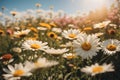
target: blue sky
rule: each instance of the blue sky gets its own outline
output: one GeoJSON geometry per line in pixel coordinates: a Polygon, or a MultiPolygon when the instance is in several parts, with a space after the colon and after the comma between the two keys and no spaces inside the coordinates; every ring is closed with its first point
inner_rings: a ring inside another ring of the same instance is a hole
{"type": "Polygon", "coordinates": [[[35,6],[36,3],[38,3],[42,4],[41,8],[47,10],[50,8],[48,7],[52,5],[53,7],[54,5],[54,9],[55,11],[59,10],[63,10],[68,13],[73,13],[77,11],[78,10],[83,13],[83,12],[87,12],[91,10],[93,10],[102,6],[102,5],[106,5],[108,7],[116,0],[0,0],[0,7],[4,6],[8,9],[6,9],[6,13],[11,11],[12,10],[20,11],[24,11],[28,9],[33,9],[37,8],[35,6]]]}

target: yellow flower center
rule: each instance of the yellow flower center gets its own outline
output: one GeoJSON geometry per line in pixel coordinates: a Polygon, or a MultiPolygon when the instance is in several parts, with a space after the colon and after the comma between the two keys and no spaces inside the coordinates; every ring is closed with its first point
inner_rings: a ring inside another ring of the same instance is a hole
{"type": "Polygon", "coordinates": [[[35,63],[34,63],[36,67],[39,67],[40,65],[40,63],[36,61],[35,63]]]}
{"type": "Polygon", "coordinates": [[[37,62],[34,62],[35,67],[37,68],[44,67],[45,63],[36,61],[37,62]]]}
{"type": "Polygon", "coordinates": [[[41,46],[37,44],[33,44],[32,43],[31,48],[35,49],[39,49],[40,47],[41,46]]]}
{"type": "Polygon", "coordinates": [[[109,44],[107,47],[108,50],[112,51],[116,50],[116,46],[112,44],[109,44]]]}
{"type": "Polygon", "coordinates": [[[67,59],[69,59],[75,58],[75,55],[71,54],[73,55],[69,55],[68,54],[67,59]]]}
{"type": "Polygon", "coordinates": [[[21,76],[25,73],[23,70],[16,70],[13,75],[16,77],[21,76]]]}
{"type": "Polygon", "coordinates": [[[93,68],[93,73],[99,73],[103,71],[103,67],[101,66],[97,66],[93,68]]]}
{"type": "Polygon", "coordinates": [[[92,46],[90,45],[92,44],[86,42],[81,45],[82,49],[86,51],[90,50],[92,46]]]}
{"type": "Polygon", "coordinates": [[[69,34],[70,39],[71,38],[75,38],[77,36],[74,34],[69,34]]]}

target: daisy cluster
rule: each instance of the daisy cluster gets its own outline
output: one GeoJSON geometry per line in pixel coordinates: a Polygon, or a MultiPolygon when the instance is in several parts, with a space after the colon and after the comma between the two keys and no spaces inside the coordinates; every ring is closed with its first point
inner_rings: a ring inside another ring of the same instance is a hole
{"type": "MultiPolygon", "coordinates": [[[[31,10],[25,12],[25,13],[21,13],[21,14],[15,11],[11,11],[10,13],[14,19],[12,21],[8,18],[4,18],[6,15],[2,16],[5,20],[5,22],[0,21],[0,72],[0,79],[11,80],[101,80],[110,79],[109,77],[112,74],[116,75],[117,72],[119,75],[120,66],[119,68],[120,59],[119,61],[120,55],[120,27],[119,22],[114,23],[116,21],[105,17],[101,20],[97,21],[93,21],[86,15],[81,16],[76,14],[77,15],[65,15],[63,11],[55,12],[54,12],[52,7],[51,6],[50,11],[46,11],[38,8],[42,5],[38,3],[37,5],[36,3],[37,10],[36,12],[32,12],[31,10]],[[37,15],[31,14],[31,13],[35,13],[37,15]],[[26,15],[26,13],[29,13],[29,15],[26,15]],[[107,74],[108,76],[107,78],[106,76],[107,74]]],[[[1,16],[3,14],[1,13],[0,13],[1,16]]],[[[114,80],[118,80],[120,79],[116,79],[114,80]]]]}

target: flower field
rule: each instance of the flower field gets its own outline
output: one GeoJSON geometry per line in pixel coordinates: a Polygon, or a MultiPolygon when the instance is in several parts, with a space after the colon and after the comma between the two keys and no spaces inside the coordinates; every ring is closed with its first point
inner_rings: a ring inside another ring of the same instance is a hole
{"type": "Polygon", "coordinates": [[[61,10],[59,11],[54,11],[52,6],[49,10],[44,10],[40,8],[41,4],[37,3],[35,10],[28,10],[24,12],[11,11],[9,15],[5,14],[5,7],[2,7],[2,12],[0,12],[0,80],[120,80],[120,75],[119,77],[120,71],[120,13],[119,0],[117,6],[113,6],[108,10],[104,7],[97,11],[92,12],[88,14],[81,15],[78,13],[72,14],[68,14],[61,10]]]}

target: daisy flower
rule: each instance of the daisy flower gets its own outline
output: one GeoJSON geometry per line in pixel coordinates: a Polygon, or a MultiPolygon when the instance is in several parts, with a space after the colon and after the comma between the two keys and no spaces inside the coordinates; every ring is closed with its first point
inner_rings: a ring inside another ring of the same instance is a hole
{"type": "Polygon", "coordinates": [[[62,31],[62,29],[60,28],[52,28],[52,32],[53,31],[57,33],[61,33],[62,31]]]}
{"type": "Polygon", "coordinates": [[[74,49],[74,50],[78,56],[79,54],[83,59],[87,59],[91,58],[96,55],[98,54],[96,52],[100,49],[99,44],[100,44],[99,40],[101,40],[97,37],[95,36],[97,35],[86,35],[86,34],[83,36],[79,36],[78,39],[73,41],[74,49]]]}
{"type": "Polygon", "coordinates": [[[42,27],[48,28],[46,29],[51,29],[51,26],[47,23],[40,23],[38,24],[42,27]]]}
{"type": "Polygon", "coordinates": [[[44,27],[37,27],[38,30],[45,31],[48,29],[44,27]]]}
{"type": "Polygon", "coordinates": [[[39,59],[35,62],[34,63],[34,69],[42,68],[49,67],[53,66],[58,64],[58,62],[54,61],[50,61],[45,58],[37,58],[39,59]]]}
{"type": "Polygon", "coordinates": [[[71,40],[75,39],[80,35],[80,31],[77,29],[71,29],[67,30],[64,30],[62,34],[62,36],[66,38],[66,39],[70,39],[71,40]]]}
{"type": "Polygon", "coordinates": [[[26,64],[18,63],[20,64],[15,64],[14,66],[10,65],[8,65],[8,69],[4,69],[6,68],[2,69],[8,74],[3,74],[4,79],[7,80],[17,80],[21,78],[23,76],[29,76],[33,74],[29,71],[31,71],[31,66],[29,62],[26,62],[26,64]],[[29,65],[28,66],[28,64],[29,64],[29,65]]]}
{"type": "Polygon", "coordinates": [[[13,58],[14,57],[10,54],[8,53],[3,55],[0,57],[0,59],[6,60],[9,60],[13,58]]]}
{"type": "Polygon", "coordinates": [[[93,27],[96,29],[97,28],[103,28],[107,26],[111,21],[103,21],[103,22],[96,24],[95,23],[93,27]]]}
{"type": "Polygon", "coordinates": [[[105,34],[103,33],[99,32],[94,34],[98,37],[99,37],[105,34]]]}
{"type": "Polygon", "coordinates": [[[114,71],[112,64],[107,64],[99,65],[97,62],[96,64],[89,66],[87,66],[81,69],[81,71],[86,73],[87,74],[91,74],[89,75],[95,76],[97,74],[108,72],[114,71]]]}
{"type": "Polygon", "coordinates": [[[24,50],[34,50],[32,51],[39,50],[45,50],[43,49],[48,48],[47,43],[48,42],[43,43],[42,41],[32,40],[27,40],[23,42],[22,47],[24,50]]]}
{"type": "MultiPolygon", "coordinates": [[[[53,22],[48,23],[53,27],[54,27],[58,26],[53,22]]],[[[53,12],[53,14],[54,14],[54,13],[53,12]]]]}
{"type": "Polygon", "coordinates": [[[44,50],[46,53],[55,55],[59,55],[64,53],[68,51],[69,51],[69,50],[65,48],[61,49],[47,48],[49,49],[44,50]]]}
{"type": "Polygon", "coordinates": [[[69,24],[68,27],[73,28],[75,28],[75,25],[73,24],[69,24]]]}
{"type": "Polygon", "coordinates": [[[11,11],[10,13],[13,17],[14,16],[19,13],[15,11],[11,11]]]}
{"type": "Polygon", "coordinates": [[[63,54],[63,57],[67,59],[72,59],[76,57],[77,56],[73,53],[65,53],[67,54],[63,54]]]}
{"type": "Polygon", "coordinates": [[[25,37],[27,35],[29,35],[27,34],[31,31],[28,29],[26,30],[18,31],[14,32],[13,36],[18,38],[23,37],[25,37]]]}
{"type": "Polygon", "coordinates": [[[57,39],[57,37],[58,37],[56,33],[52,32],[48,32],[47,35],[49,37],[53,39],[57,39]]]}
{"type": "Polygon", "coordinates": [[[104,53],[109,55],[114,54],[118,51],[120,51],[120,41],[119,41],[115,39],[109,39],[104,41],[103,41],[101,45],[102,49],[104,52],[104,53]]]}
{"type": "Polygon", "coordinates": [[[22,51],[22,49],[18,47],[14,47],[13,49],[12,47],[12,51],[17,53],[21,53],[22,51]]]}
{"type": "Polygon", "coordinates": [[[31,27],[32,28],[28,28],[33,32],[38,33],[38,32],[37,28],[31,27]]]}
{"type": "Polygon", "coordinates": [[[36,3],[35,5],[36,7],[40,7],[43,6],[39,3],[36,3]]]}

